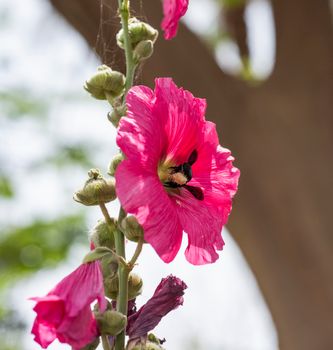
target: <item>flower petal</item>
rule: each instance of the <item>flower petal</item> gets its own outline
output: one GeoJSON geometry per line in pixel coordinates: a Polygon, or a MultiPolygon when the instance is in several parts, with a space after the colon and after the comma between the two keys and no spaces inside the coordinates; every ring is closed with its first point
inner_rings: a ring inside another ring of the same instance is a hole
{"type": "Polygon", "coordinates": [[[166,145],[165,154],[167,158],[173,160],[177,166],[187,161],[190,155],[197,145],[198,139],[202,138],[203,130],[205,122],[204,117],[207,102],[203,99],[195,98],[190,92],[177,87],[174,83],[171,78],[159,78],[154,80],[156,85],[155,91],[156,97],[153,113],[158,116],[160,123],[164,123],[164,128],[167,140],[166,145]]]}
{"type": "Polygon", "coordinates": [[[35,336],[35,341],[45,348],[57,337],[60,341],[71,345],[76,349],[80,349],[94,339],[98,334],[96,321],[90,308],[90,304],[97,299],[99,303],[99,310],[103,312],[106,308],[106,300],[104,294],[103,279],[99,260],[94,262],[81,265],[74,271],[57,284],[54,289],[49,292],[47,296],[43,297],[30,298],[37,302],[34,309],[37,314],[33,327],[32,332],[35,336]]]}
{"type": "Polygon", "coordinates": [[[204,191],[205,203],[210,207],[216,208],[223,215],[223,225],[226,223],[231,210],[231,201],[237,190],[240,173],[238,169],[234,167],[232,163],[234,159],[231,155],[230,151],[220,146],[216,129],[215,124],[210,122],[206,122],[206,125],[204,137],[198,146],[198,158],[192,167],[193,177],[189,184],[189,185],[201,187],[204,191]]]}
{"type": "Polygon", "coordinates": [[[47,348],[57,337],[55,327],[53,327],[47,324],[45,324],[37,317],[34,322],[31,332],[34,336],[34,341],[41,345],[42,348],[47,348]]]}
{"type": "Polygon", "coordinates": [[[118,167],[116,172],[117,194],[122,205],[126,212],[135,215],[138,221],[144,228],[144,239],[151,244],[163,261],[168,262],[172,261],[179,250],[182,238],[182,231],[175,209],[157,175],[152,175],[146,172],[130,160],[124,160],[118,167]]]}
{"type": "Polygon", "coordinates": [[[160,122],[152,111],[154,98],[152,90],[144,86],[135,86],[128,92],[126,100],[127,102],[127,117],[122,117],[120,121],[117,137],[117,143],[126,156],[134,160],[146,168],[147,171],[155,171],[161,154],[165,139],[162,137],[163,131],[160,126],[160,122]]]}
{"type": "Polygon", "coordinates": [[[165,39],[169,40],[176,36],[178,27],[178,23],[181,17],[186,13],[188,5],[189,0],[163,0],[163,9],[164,17],[162,21],[161,26],[164,31],[164,35],[165,39]]]}
{"type": "Polygon", "coordinates": [[[95,299],[98,299],[101,311],[105,310],[106,306],[106,302],[104,294],[103,279],[100,266],[100,262],[97,260],[90,263],[80,265],[76,270],[62,280],[48,295],[56,295],[61,297],[66,303],[66,312],[68,317],[75,317],[86,305],[90,305],[95,299]]]}
{"type": "Polygon", "coordinates": [[[60,342],[70,344],[75,350],[83,348],[86,345],[92,342],[98,335],[97,323],[91,311],[89,305],[88,307],[83,308],[77,316],[72,318],[66,318],[57,330],[58,338],[60,342]],[[84,332],[81,331],[84,330],[84,332]]]}
{"type": "Polygon", "coordinates": [[[194,198],[192,194],[184,188],[181,191],[180,195],[176,195],[172,198],[177,208],[178,218],[184,230],[188,235],[188,246],[185,252],[185,256],[189,262],[195,265],[200,265],[215,262],[218,258],[217,250],[222,250],[224,243],[221,233],[223,222],[223,217],[216,208],[207,205],[205,199],[201,201],[194,198]]]}

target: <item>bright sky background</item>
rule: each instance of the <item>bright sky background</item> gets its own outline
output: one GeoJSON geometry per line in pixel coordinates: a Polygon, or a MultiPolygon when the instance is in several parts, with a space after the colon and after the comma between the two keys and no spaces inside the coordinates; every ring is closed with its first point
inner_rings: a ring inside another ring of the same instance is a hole
{"type": "MultiPolygon", "coordinates": [[[[116,152],[115,131],[105,117],[109,107],[105,103],[91,99],[81,87],[83,83],[95,70],[98,62],[80,37],[59,18],[53,14],[47,0],[0,0],[0,33],[1,50],[0,55],[0,92],[15,87],[25,87],[36,96],[52,96],[47,135],[37,123],[25,118],[13,124],[6,121],[0,109],[1,142],[0,159],[8,159],[6,167],[13,170],[14,181],[19,190],[14,204],[4,204],[0,214],[0,223],[29,222],[32,216],[44,215],[51,217],[77,209],[77,204],[72,201],[72,194],[86,178],[86,172],[51,172],[48,168],[41,170],[25,168],[28,162],[40,160],[50,149],[53,138],[77,141],[99,146],[95,157],[96,165],[105,172],[109,161],[116,152]],[[59,190],[59,180],[66,183],[65,190],[59,190]],[[72,94],[77,97],[73,100],[65,97],[72,94]]],[[[226,246],[217,263],[209,266],[193,267],[186,262],[183,253],[186,246],[186,240],[176,260],[168,265],[163,264],[149,246],[145,246],[138,270],[145,282],[143,295],[138,300],[139,307],[150,297],[161,278],[171,273],[183,279],[189,287],[186,292],[184,306],[168,315],[154,331],[159,337],[167,339],[166,348],[172,350],[196,349],[196,343],[199,349],[222,350],[277,350],[277,339],[272,320],[253,276],[240,251],[228,233],[224,232],[226,246]]],[[[264,1],[252,1],[246,15],[250,31],[250,44],[254,70],[261,76],[268,75],[272,68],[274,53],[273,29],[270,8],[264,1]]],[[[24,318],[32,324],[34,314],[31,309],[32,303],[26,300],[30,296],[44,295],[57,282],[79,264],[85,251],[80,247],[74,247],[68,261],[55,270],[39,272],[35,277],[21,283],[15,290],[11,301],[24,318]]],[[[208,30],[217,12],[212,1],[192,0],[186,21],[191,28],[195,22],[198,30],[208,30]],[[206,14],[205,18],[201,17],[202,6],[206,14]]],[[[232,70],[233,64],[237,63],[237,56],[233,48],[218,49],[219,64],[232,70]],[[224,51],[226,59],[220,57],[224,51]]],[[[97,208],[89,208],[88,213],[91,226],[101,217],[97,208]]],[[[28,330],[25,339],[25,350],[38,349],[28,330]]],[[[66,346],[55,342],[49,350],[70,349],[66,346]]],[[[118,208],[111,205],[110,209],[115,216],[118,208]]]]}

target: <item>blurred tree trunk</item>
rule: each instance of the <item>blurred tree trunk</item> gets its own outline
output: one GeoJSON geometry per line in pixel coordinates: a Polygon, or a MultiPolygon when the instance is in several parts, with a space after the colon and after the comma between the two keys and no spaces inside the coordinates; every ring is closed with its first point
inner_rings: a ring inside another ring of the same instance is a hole
{"type": "MultiPolygon", "coordinates": [[[[333,142],[333,37],[329,0],[273,0],[277,44],[276,64],[273,74],[265,83],[257,87],[250,87],[223,73],[216,64],[211,54],[197,37],[182,26],[176,39],[171,42],[159,39],[153,57],[148,62],[139,79],[152,86],[154,76],[172,76],[178,84],[185,87],[198,96],[206,97],[208,101],[208,117],[217,123],[223,145],[231,148],[242,173],[239,192],[236,198],[229,227],[253,270],[272,313],[278,331],[280,348],[284,350],[328,350],[333,348],[333,142]]],[[[122,52],[116,50],[112,36],[118,25],[115,9],[108,3],[101,12],[97,1],[85,0],[50,0],[53,5],[84,37],[92,48],[96,46],[105,62],[110,59],[108,49],[112,49],[113,63],[117,63],[122,52]],[[107,27],[100,20],[101,13],[104,20],[109,19],[107,27]],[[103,41],[95,41],[98,33],[103,35],[103,41]],[[98,45],[102,42],[107,43],[108,47],[98,45]]],[[[146,17],[158,28],[161,18],[160,1],[150,1],[143,4],[146,17]]]]}

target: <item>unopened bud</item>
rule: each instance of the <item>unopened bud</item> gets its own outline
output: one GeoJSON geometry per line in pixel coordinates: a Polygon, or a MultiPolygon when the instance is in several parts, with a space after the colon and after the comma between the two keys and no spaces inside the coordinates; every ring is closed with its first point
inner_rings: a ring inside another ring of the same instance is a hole
{"type": "Polygon", "coordinates": [[[88,173],[89,179],[85,183],[84,187],[80,190],[75,193],[73,197],[75,201],[88,206],[97,205],[101,203],[106,203],[116,199],[115,183],[115,179],[104,179],[99,170],[97,169],[91,169],[88,173]]]}
{"type": "Polygon", "coordinates": [[[97,99],[103,100],[111,98],[115,98],[119,96],[123,93],[125,85],[125,78],[123,74],[119,72],[112,70],[109,66],[103,65],[98,67],[97,71],[90,79],[86,81],[84,87],[91,95],[97,99]]]}
{"type": "Polygon", "coordinates": [[[108,113],[108,120],[117,128],[119,124],[120,118],[126,115],[127,107],[125,106],[117,106],[119,107],[114,107],[112,111],[108,113]]]}
{"type": "Polygon", "coordinates": [[[115,244],[114,241],[114,231],[117,230],[117,221],[113,218],[111,218],[111,221],[108,225],[104,219],[98,221],[97,225],[92,230],[90,238],[93,243],[95,247],[102,247],[100,246],[111,248],[109,249],[114,249],[115,244]]]}
{"type": "MultiPolygon", "coordinates": [[[[143,282],[141,278],[138,274],[134,273],[130,273],[128,281],[128,300],[130,300],[134,299],[142,293],[143,282]]],[[[104,283],[105,295],[111,299],[116,300],[118,295],[119,285],[119,280],[118,275],[114,275],[104,279],[104,283]]]]}
{"type": "Polygon", "coordinates": [[[98,328],[101,334],[104,335],[110,335],[114,336],[120,333],[125,327],[127,319],[126,316],[119,312],[112,310],[108,310],[101,314],[99,313],[96,314],[96,319],[98,324],[98,328]]]}
{"type": "Polygon", "coordinates": [[[105,255],[101,260],[101,265],[103,277],[103,279],[106,279],[115,277],[117,275],[118,267],[118,260],[116,256],[114,255],[105,255]]]}
{"type": "Polygon", "coordinates": [[[164,348],[160,345],[156,343],[150,342],[148,341],[146,344],[144,349],[147,350],[164,350],[164,348]]]}
{"type": "Polygon", "coordinates": [[[120,163],[124,160],[124,155],[122,153],[118,153],[118,154],[114,156],[110,162],[108,169],[108,173],[110,176],[114,176],[117,168],[120,163]]]}
{"type": "MultiPolygon", "coordinates": [[[[148,24],[140,21],[133,17],[129,20],[128,31],[130,40],[133,50],[139,42],[147,40],[151,40],[154,44],[158,36],[158,31],[148,24]]],[[[124,49],[124,33],[122,28],[118,33],[116,37],[117,39],[117,43],[120,48],[124,49]]]]}
{"type": "Polygon", "coordinates": [[[138,242],[140,238],[144,238],[144,232],[142,227],[138,222],[135,216],[127,216],[126,218],[122,220],[121,224],[121,228],[123,232],[127,239],[131,241],[138,242]]]}
{"type": "Polygon", "coordinates": [[[160,344],[160,339],[156,337],[153,333],[149,333],[147,338],[148,340],[148,341],[158,344],[160,344]]]}
{"type": "Polygon", "coordinates": [[[93,350],[97,349],[98,346],[100,342],[100,341],[98,336],[94,341],[82,348],[79,350],[93,350]]]}
{"type": "Polygon", "coordinates": [[[130,273],[129,277],[128,288],[128,300],[130,300],[134,299],[142,293],[143,281],[139,275],[135,273],[130,273]]]}
{"type": "Polygon", "coordinates": [[[153,53],[153,48],[154,50],[153,43],[151,40],[145,40],[140,42],[136,45],[136,46],[133,52],[133,56],[134,62],[138,63],[143,60],[148,59],[153,53]]]}
{"type": "Polygon", "coordinates": [[[154,342],[149,341],[143,342],[139,339],[137,340],[130,340],[126,349],[131,350],[164,350],[164,349],[161,345],[154,342]]]}

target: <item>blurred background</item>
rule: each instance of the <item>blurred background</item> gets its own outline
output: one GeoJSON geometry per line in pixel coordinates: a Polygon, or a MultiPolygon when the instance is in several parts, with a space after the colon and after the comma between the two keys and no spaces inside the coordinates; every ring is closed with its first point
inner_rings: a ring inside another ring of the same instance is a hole
{"type": "MultiPolygon", "coordinates": [[[[166,43],[160,35],[152,60],[147,61],[136,81],[152,85],[154,76],[173,76],[177,84],[208,100],[207,117],[218,125],[221,143],[232,150],[242,174],[239,193],[236,198],[228,229],[223,234],[227,245],[216,264],[200,267],[188,266],[182,253],[169,265],[163,264],[149,246],[145,246],[138,269],[145,282],[143,294],[137,304],[142,304],[150,297],[161,278],[171,273],[183,279],[188,285],[184,306],[168,315],[154,333],[167,339],[166,348],[174,350],[248,350],[307,349],[329,350],[333,348],[332,194],[333,188],[332,136],[333,55],[331,2],[313,0],[277,1],[255,0],[190,0],[190,6],[176,39],[166,43]]],[[[117,151],[114,129],[107,119],[108,104],[90,98],[81,86],[102,61],[117,69],[123,69],[121,52],[115,48],[114,35],[119,25],[115,1],[66,0],[0,0],[0,291],[0,350],[37,349],[30,333],[34,315],[29,297],[44,295],[62,278],[77,266],[88,249],[88,231],[101,216],[97,207],[83,208],[72,200],[72,194],[84,183],[89,168],[96,167],[106,173],[108,162],[117,151]]],[[[158,29],[162,14],[160,1],[132,1],[137,16],[145,18],[158,29]]],[[[67,349],[66,345],[55,342],[48,349],[67,349]]],[[[110,213],[117,215],[117,204],[110,204],[110,213]]]]}

